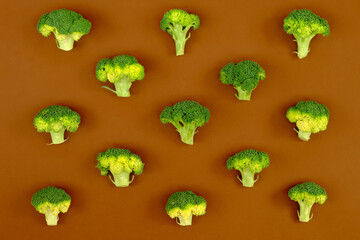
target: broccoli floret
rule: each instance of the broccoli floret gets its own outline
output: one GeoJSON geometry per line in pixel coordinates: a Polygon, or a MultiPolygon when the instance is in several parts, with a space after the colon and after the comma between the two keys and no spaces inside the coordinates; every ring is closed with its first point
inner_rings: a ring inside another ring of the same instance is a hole
{"type": "Polygon", "coordinates": [[[240,100],[245,100],[250,101],[252,91],[256,88],[259,83],[259,81],[265,79],[265,73],[264,69],[260,67],[257,63],[250,60],[246,60],[238,63],[229,63],[222,68],[220,72],[220,79],[223,84],[233,85],[238,92],[235,96],[240,100]]]}
{"type": "Polygon", "coordinates": [[[144,164],[139,156],[135,154],[131,153],[131,151],[127,149],[114,148],[110,148],[104,152],[99,153],[97,159],[97,168],[99,168],[101,175],[105,176],[109,174],[109,177],[116,187],[128,187],[130,183],[134,180],[134,176],[142,174],[144,166],[144,164]],[[133,171],[132,179],[130,182],[130,175],[133,171]],[[110,171],[112,175],[114,180],[112,180],[109,171],[110,171]]]}
{"type": "Polygon", "coordinates": [[[236,169],[240,171],[242,179],[238,176],[237,177],[243,185],[245,187],[253,187],[255,182],[258,182],[259,174],[255,180],[255,174],[261,172],[265,168],[269,166],[270,160],[269,156],[265,152],[259,151],[253,149],[250,149],[237,153],[229,158],[228,157],[227,164],[226,163],[228,170],[236,169]]]}
{"type": "Polygon", "coordinates": [[[38,132],[49,132],[52,140],[52,144],[60,144],[66,141],[68,139],[64,139],[65,130],[72,132],[74,132],[78,129],[80,122],[80,115],[67,107],[63,106],[56,105],[52,105],[40,111],[35,117],[33,123],[38,132]]]}
{"type": "Polygon", "coordinates": [[[31,200],[31,203],[39,213],[45,214],[45,218],[48,226],[56,226],[59,219],[58,215],[60,212],[65,213],[68,211],[71,201],[71,197],[62,189],[54,187],[48,187],[40,190],[34,194],[31,200]]]}
{"type": "Polygon", "coordinates": [[[330,33],[330,28],[327,21],[309,10],[305,9],[301,9],[299,10],[295,10],[290,13],[284,20],[284,26],[283,24],[284,31],[288,34],[293,34],[297,43],[298,51],[296,52],[299,58],[301,59],[307,56],[310,50],[309,45],[312,39],[316,34],[320,34],[327,37],[330,33]]]}
{"type": "Polygon", "coordinates": [[[89,33],[91,27],[91,23],[87,20],[83,18],[83,16],[73,11],[66,9],[61,9],[57,10],[54,10],[41,16],[37,26],[37,29],[43,36],[48,37],[52,33],[54,34],[58,48],[66,51],[70,51],[73,47],[74,41],[78,41],[81,37],[89,33]]]}
{"type": "Polygon", "coordinates": [[[187,34],[191,27],[195,30],[200,26],[200,20],[198,16],[194,14],[190,14],[183,10],[179,9],[172,9],[165,13],[160,23],[160,26],[163,31],[167,31],[173,38],[175,42],[176,52],[176,56],[184,55],[185,44],[190,37],[191,33],[187,34]]]}
{"type": "Polygon", "coordinates": [[[174,125],[179,133],[182,141],[183,142],[190,145],[193,145],[193,139],[196,132],[196,128],[204,125],[208,121],[210,117],[210,113],[208,109],[197,102],[188,100],[179,102],[173,106],[169,106],[164,109],[161,114],[160,117],[161,122],[164,124],[170,123],[174,125]]]}
{"type": "Polygon", "coordinates": [[[187,190],[187,191],[178,192],[174,193],[170,196],[168,200],[165,208],[168,215],[172,218],[177,218],[176,221],[179,225],[183,226],[187,226],[192,225],[192,215],[198,216],[206,214],[207,201],[202,197],[197,195],[191,191],[187,190]]]}
{"type": "Polygon", "coordinates": [[[298,134],[299,138],[304,141],[309,141],[311,133],[315,133],[326,130],[329,120],[329,111],[327,107],[314,101],[299,101],[296,106],[290,107],[287,111],[286,116],[291,123],[296,123],[297,129],[293,128],[298,134]]]}
{"type": "Polygon", "coordinates": [[[103,59],[98,62],[96,69],[96,75],[97,79],[105,83],[107,80],[115,85],[115,91],[110,88],[106,86],[102,87],[115,93],[119,97],[130,97],[130,88],[132,84],[135,80],[141,80],[145,77],[144,67],[139,63],[135,57],[127,55],[120,55],[110,59],[103,59]]]}
{"type": "Polygon", "coordinates": [[[312,214],[310,218],[310,215],[311,209],[314,203],[316,203],[323,204],[327,199],[327,194],[324,188],[321,187],[313,182],[304,182],[306,183],[299,184],[291,188],[288,192],[288,196],[289,196],[291,200],[296,201],[299,203],[300,211],[297,211],[299,220],[301,222],[309,222],[312,218],[312,214]]]}

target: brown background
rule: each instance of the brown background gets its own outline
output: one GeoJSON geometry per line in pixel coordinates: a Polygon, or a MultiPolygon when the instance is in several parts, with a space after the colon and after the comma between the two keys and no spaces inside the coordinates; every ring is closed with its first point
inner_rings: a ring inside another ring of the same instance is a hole
{"type": "Polygon", "coordinates": [[[1,93],[2,122],[0,182],[0,239],[248,239],[360,239],[359,222],[359,133],[357,124],[359,117],[359,23],[358,13],[360,5],[358,0],[328,1],[301,0],[297,1],[211,1],[207,0],[161,1],[84,1],[78,0],[56,1],[3,1],[0,9],[1,37],[1,93]],[[70,53],[56,49],[54,36],[43,38],[35,28],[41,14],[64,7],[75,10],[91,21],[93,26],[89,35],[82,38],[70,53]],[[145,80],[134,83],[131,89],[132,98],[122,99],[102,88],[94,73],[98,60],[121,54],[134,55],[146,69],[145,80]],[[159,115],[164,107],[186,99],[194,99],[210,109],[211,119],[196,135],[194,147],[182,144],[174,126],[160,124],[159,115]],[[331,35],[325,38],[318,36],[313,39],[309,56],[301,61],[292,52],[297,48],[293,38],[282,30],[282,21],[292,10],[306,7],[328,20],[331,27],[331,35]],[[129,188],[118,189],[95,168],[97,154],[111,147],[128,148],[142,157],[146,164],[143,174],[137,177],[129,188]],[[52,104],[68,105],[83,117],[80,127],[64,145],[46,146],[50,139],[49,134],[36,132],[32,124],[33,118],[40,110],[52,104]],[[256,60],[266,71],[266,78],[253,93],[251,102],[241,102],[235,99],[233,87],[222,85],[218,78],[218,72],[226,63],[247,59],[256,60]],[[309,143],[300,141],[285,116],[286,109],[299,101],[313,99],[330,108],[330,122],[327,131],[313,135],[309,143]],[[244,189],[236,178],[236,172],[226,170],[225,163],[229,156],[248,147],[266,151],[271,156],[271,165],[261,173],[260,178],[253,189],[244,189]],[[159,23],[165,11],[177,7],[198,14],[201,20],[201,27],[192,33],[183,57],[175,57],[174,43],[170,35],[160,30],[159,23]],[[164,209],[168,197],[173,192],[188,189],[205,197],[208,202],[207,215],[195,218],[191,227],[180,227],[168,217],[164,209]],[[67,214],[61,214],[58,227],[47,227],[43,215],[36,212],[30,204],[31,195],[41,188],[51,185],[62,187],[72,196],[72,204],[67,214]],[[325,205],[314,205],[314,218],[307,224],[298,223],[296,212],[298,205],[287,197],[289,187],[307,180],[315,181],[327,190],[329,198],[325,205]]]}

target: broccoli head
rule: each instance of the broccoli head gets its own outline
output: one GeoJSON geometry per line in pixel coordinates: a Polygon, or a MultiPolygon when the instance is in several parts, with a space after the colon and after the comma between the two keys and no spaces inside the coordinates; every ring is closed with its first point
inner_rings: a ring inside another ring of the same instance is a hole
{"type": "Polygon", "coordinates": [[[165,208],[168,215],[172,218],[177,218],[176,221],[179,225],[183,226],[187,226],[192,225],[192,215],[198,216],[206,214],[207,201],[202,197],[197,195],[191,191],[187,191],[177,192],[171,195],[168,200],[165,208]]]}
{"type": "Polygon", "coordinates": [[[298,134],[299,138],[304,141],[309,141],[311,133],[315,133],[326,130],[329,120],[329,111],[327,107],[314,101],[300,101],[294,106],[290,107],[287,111],[286,116],[291,123],[296,123],[297,129],[293,128],[298,134]]]}
{"type": "Polygon", "coordinates": [[[190,145],[193,145],[193,139],[196,132],[196,128],[204,125],[208,121],[210,117],[210,113],[208,109],[197,102],[188,100],[179,102],[173,106],[169,106],[164,109],[161,114],[160,117],[161,122],[164,124],[170,123],[174,125],[179,133],[182,141],[183,142],[190,145]]]}
{"type": "Polygon", "coordinates": [[[37,29],[43,36],[48,37],[52,33],[54,34],[58,48],[66,51],[70,51],[73,47],[74,41],[78,41],[81,37],[89,33],[92,24],[81,15],[73,11],[66,9],[60,9],[58,10],[54,10],[41,16],[37,26],[37,29]]]}
{"type": "Polygon", "coordinates": [[[80,115],[67,107],[63,106],[56,105],[52,105],[40,111],[35,117],[33,123],[38,132],[49,132],[52,140],[52,144],[60,144],[66,141],[68,139],[64,139],[65,130],[72,132],[74,132],[78,129],[80,122],[80,115]]]}
{"type": "Polygon", "coordinates": [[[144,67],[139,63],[135,57],[127,55],[120,55],[110,59],[103,59],[98,62],[96,69],[96,75],[97,79],[103,82],[109,81],[115,85],[115,91],[108,87],[103,85],[103,87],[115,93],[119,97],[130,97],[130,88],[132,84],[135,80],[141,80],[145,77],[144,67]]]}
{"type": "Polygon", "coordinates": [[[172,9],[165,13],[160,23],[160,26],[163,31],[167,31],[173,38],[175,42],[176,52],[176,56],[184,55],[185,44],[191,35],[188,31],[192,28],[195,30],[200,26],[200,20],[198,16],[194,14],[190,14],[183,10],[179,9],[172,9]]]}
{"type": "Polygon", "coordinates": [[[309,10],[305,9],[301,9],[299,10],[295,10],[290,13],[284,20],[284,26],[283,24],[284,31],[288,34],[293,34],[294,38],[297,43],[298,51],[296,52],[299,58],[301,59],[307,56],[310,50],[309,45],[312,39],[315,35],[320,34],[327,37],[330,33],[330,28],[327,21],[309,10]]]}
{"type": "Polygon", "coordinates": [[[56,226],[59,219],[58,215],[60,212],[65,213],[68,211],[71,201],[71,197],[62,189],[54,187],[49,187],[41,189],[32,196],[31,203],[39,213],[45,214],[45,218],[48,226],[56,226]]]}
{"type": "Polygon", "coordinates": [[[101,175],[105,176],[109,175],[110,180],[113,182],[116,187],[128,187],[130,183],[134,180],[134,175],[139,175],[143,173],[144,164],[139,156],[135,154],[131,153],[131,151],[127,149],[111,148],[103,152],[99,153],[97,159],[97,168],[99,168],[101,175]],[[130,182],[130,174],[133,173],[132,179],[130,182]],[[112,180],[109,171],[110,171],[112,175],[114,180],[112,180]]]}
{"type": "Polygon", "coordinates": [[[259,174],[255,181],[255,174],[261,172],[265,168],[269,166],[270,160],[269,156],[265,152],[259,151],[253,149],[250,149],[239,152],[227,159],[227,166],[228,170],[236,169],[236,170],[240,171],[242,179],[238,176],[238,178],[244,187],[253,187],[255,182],[259,179],[259,174]]]}
{"type": "Polygon", "coordinates": [[[250,101],[252,91],[256,88],[259,83],[259,81],[265,79],[265,73],[264,69],[260,67],[257,63],[250,60],[246,60],[238,63],[229,63],[222,68],[220,72],[220,79],[223,84],[232,85],[239,92],[235,96],[240,100],[245,100],[250,101]]]}
{"type": "Polygon", "coordinates": [[[311,209],[314,203],[316,203],[323,204],[327,199],[327,194],[324,188],[320,187],[320,186],[313,182],[304,182],[306,183],[299,184],[293,187],[288,191],[288,195],[290,199],[299,203],[300,211],[297,211],[299,220],[301,222],[308,222],[312,219],[312,215],[310,218],[310,215],[311,209]]]}

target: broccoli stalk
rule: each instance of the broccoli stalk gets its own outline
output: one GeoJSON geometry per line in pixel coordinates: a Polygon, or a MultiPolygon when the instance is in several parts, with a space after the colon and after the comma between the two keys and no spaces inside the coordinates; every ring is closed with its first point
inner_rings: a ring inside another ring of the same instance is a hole
{"type": "Polygon", "coordinates": [[[177,220],[178,225],[183,226],[187,226],[192,225],[192,215],[187,216],[189,217],[184,217],[180,215],[181,216],[178,216],[176,220],[177,220]]]}
{"type": "Polygon", "coordinates": [[[87,20],[82,17],[82,15],[67,9],[61,9],[52,11],[41,16],[38,22],[37,29],[43,36],[47,37],[53,33],[55,37],[57,46],[60,50],[69,51],[73,49],[74,41],[78,41],[81,37],[89,33],[91,27],[91,23],[87,20]]]}
{"type": "Polygon", "coordinates": [[[234,88],[238,91],[238,93],[234,95],[240,100],[250,101],[251,97],[251,95],[252,91],[248,91],[242,90],[241,86],[237,87],[234,88]]]}
{"type": "Polygon", "coordinates": [[[49,132],[52,140],[52,144],[60,144],[66,141],[64,137],[65,130],[72,132],[74,132],[78,129],[80,122],[80,115],[67,107],[63,106],[56,105],[52,105],[40,111],[35,117],[33,123],[38,132],[49,132]]]}
{"type": "Polygon", "coordinates": [[[187,190],[189,191],[177,192],[172,194],[169,198],[166,205],[165,209],[168,215],[172,218],[176,218],[176,222],[181,226],[188,226],[192,225],[192,215],[198,216],[206,214],[207,201],[202,197],[197,195],[191,191],[187,190]]]}
{"type": "Polygon", "coordinates": [[[238,153],[228,158],[226,165],[229,171],[233,169],[240,171],[241,175],[241,179],[238,175],[237,177],[244,187],[253,187],[259,178],[259,174],[255,180],[255,174],[261,172],[265,168],[269,166],[270,160],[269,156],[265,152],[259,151],[253,149],[249,149],[238,153]]]}
{"type": "Polygon", "coordinates": [[[309,222],[312,218],[311,210],[312,206],[316,203],[323,204],[327,199],[327,194],[324,188],[321,187],[313,182],[304,182],[306,183],[299,184],[293,187],[289,190],[288,195],[289,196],[291,200],[298,202],[299,206],[299,211],[297,211],[297,214],[300,222],[309,222]]]}
{"type": "Polygon", "coordinates": [[[196,126],[190,123],[183,123],[183,126],[178,128],[177,129],[178,133],[179,132],[182,142],[187,143],[185,144],[193,145],[193,142],[194,136],[196,132],[196,126]]]}
{"type": "Polygon", "coordinates": [[[304,141],[309,141],[311,134],[326,130],[329,120],[329,111],[325,106],[314,101],[300,101],[294,106],[290,107],[287,111],[286,116],[291,123],[296,123],[297,129],[295,127],[294,129],[298,134],[298,138],[304,141]]]}
{"type": "Polygon", "coordinates": [[[209,110],[205,107],[198,103],[194,101],[185,100],[187,101],[178,102],[173,106],[169,106],[164,109],[161,114],[160,117],[161,122],[164,124],[170,123],[174,125],[179,133],[182,141],[183,142],[190,145],[193,145],[193,139],[196,132],[196,128],[204,125],[209,120],[210,116],[209,110]]]}
{"type": "Polygon", "coordinates": [[[296,40],[297,44],[297,54],[300,59],[301,59],[307,56],[310,51],[310,50],[309,46],[311,41],[315,35],[315,34],[309,36],[304,38],[298,35],[293,34],[296,40]]]}
{"type": "Polygon", "coordinates": [[[130,90],[132,83],[136,80],[141,80],[145,77],[144,67],[140,64],[138,62],[136,58],[128,55],[120,55],[110,59],[103,59],[98,62],[96,69],[96,76],[98,80],[104,82],[108,81],[114,84],[115,90],[103,85],[103,88],[107,89],[114,93],[119,97],[130,97],[130,90]]]}
{"type": "Polygon", "coordinates": [[[31,204],[34,206],[37,211],[45,215],[45,219],[48,226],[56,226],[58,222],[59,218],[58,216],[60,212],[65,213],[68,211],[71,201],[71,197],[62,189],[54,187],[48,187],[40,190],[34,194],[31,200],[31,204]]]}
{"type": "Polygon", "coordinates": [[[116,187],[128,187],[131,182],[132,182],[134,178],[134,174],[131,181],[129,180],[130,176],[130,173],[128,172],[121,172],[117,174],[113,174],[113,178],[114,180],[111,179],[111,175],[109,175],[110,180],[111,180],[116,187]]]}
{"type": "Polygon", "coordinates": [[[54,213],[50,210],[47,210],[45,213],[45,218],[48,226],[56,226],[58,222],[59,219],[58,214],[54,213]]]}
{"type": "Polygon", "coordinates": [[[200,23],[199,17],[194,14],[190,14],[183,10],[179,9],[172,9],[165,13],[160,23],[160,26],[163,31],[167,31],[173,38],[175,42],[176,52],[176,56],[184,55],[184,51],[187,40],[191,37],[191,34],[187,32],[192,28],[195,30],[199,27],[200,23]]]}
{"type": "Polygon", "coordinates": [[[299,206],[300,211],[297,211],[298,216],[299,220],[299,221],[303,222],[307,222],[311,220],[312,218],[312,214],[310,218],[311,209],[313,205],[314,204],[309,204],[305,202],[307,201],[300,200],[299,202],[298,200],[299,206]]]}
{"type": "Polygon", "coordinates": [[[229,63],[222,68],[220,72],[220,79],[222,83],[228,85],[232,85],[237,91],[237,95],[235,92],[235,96],[240,100],[250,101],[252,91],[256,88],[259,83],[259,81],[265,79],[265,72],[263,68],[261,68],[259,64],[250,60],[246,60],[235,64],[233,63],[229,63]]]}
{"type": "Polygon", "coordinates": [[[138,155],[132,153],[127,149],[111,148],[103,152],[99,153],[97,159],[97,168],[99,168],[101,175],[105,176],[109,174],[110,179],[116,187],[128,187],[129,185],[134,179],[134,175],[139,175],[143,172],[144,163],[143,163],[138,155]],[[132,177],[131,181],[129,180],[131,172],[135,173],[132,177]],[[111,175],[108,173],[111,173],[114,180],[111,179],[111,175]]]}
{"type": "Polygon", "coordinates": [[[283,24],[284,31],[288,34],[293,34],[294,38],[297,43],[297,56],[301,59],[307,56],[310,51],[309,45],[312,39],[318,34],[320,34],[327,37],[330,33],[330,28],[327,21],[319,16],[306,9],[301,9],[299,10],[295,10],[290,13],[284,20],[284,26],[283,24]]]}
{"type": "Polygon", "coordinates": [[[241,178],[238,176],[237,175],[238,180],[242,183],[244,187],[253,187],[254,185],[254,183],[256,183],[259,177],[259,175],[255,180],[255,172],[250,169],[246,167],[239,169],[239,170],[241,174],[241,178]]]}

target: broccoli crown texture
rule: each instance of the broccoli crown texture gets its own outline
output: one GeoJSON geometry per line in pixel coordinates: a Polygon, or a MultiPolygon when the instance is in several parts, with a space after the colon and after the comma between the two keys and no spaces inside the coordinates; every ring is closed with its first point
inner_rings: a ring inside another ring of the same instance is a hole
{"type": "Polygon", "coordinates": [[[71,132],[75,132],[78,128],[80,123],[80,115],[67,107],[63,106],[56,105],[52,105],[42,110],[35,116],[34,121],[34,125],[38,132],[52,132],[50,131],[58,132],[62,130],[67,130],[71,132]]]}
{"type": "Polygon", "coordinates": [[[61,35],[65,36],[70,35],[76,42],[84,35],[88,34],[91,27],[91,23],[87,20],[83,18],[83,16],[73,11],[66,9],[60,9],[58,10],[54,10],[41,16],[37,26],[38,31],[45,37],[49,36],[53,32],[57,36],[61,36],[61,35]]]}
{"type": "Polygon", "coordinates": [[[97,158],[98,164],[97,162],[97,167],[101,171],[101,175],[106,176],[109,170],[114,176],[120,174],[124,172],[129,173],[133,172],[136,175],[140,175],[143,171],[144,164],[139,156],[135,154],[131,153],[131,151],[127,149],[114,148],[110,148],[104,152],[99,153],[97,158]]]}
{"type": "Polygon", "coordinates": [[[164,15],[160,23],[160,26],[162,30],[166,31],[170,34],[173,35],[175,25],[179,25],[183,27],[184,28],[189,28],[193,27],[193,29],[197,29],[200,25],[200,20],[198,16],[194,14],[190,14],[183,10],[179,9],[172,9],[167,12],[164,15]]]}
{"type": "Polygon", "coordinates": [[[204,125],[208,121],[210,117],[210,113],[208,109],[197,102],[189,100],[184,100],[186,101],[179,102],[172,106],[167,107],[161,112],[160,119],[163,124],[172,123],[176,127],[182,128],[186,124],[190,124],[196,127],[200,127],[204,125]]]}
{"type": "Polygon", "coordinates": [[[98,62],[96,69],[96,76],[99,81],[106,82],[108,79],[112,83],[118,82],[123,79],[127,79],[130,81],[141,80],[145,77],[144,67],[140,64],[138,62],[136,58],[132,56],[126,55],[120,55],[110,59],[103,59],[98,62]]]}
{"type": "Polygon", "coordinates": [[[305,38],[312,37],[317,34],[321,34],[324,36],[328,36],[330,33],[330,28],[327,21],[314,13],[307,9],[301,9],[299,10],[294,10],[284,19],[284,23],[283,27],[286,33],[292,34],[297,38],[305,38]]]}
{"type": "Polygon", "coordinates": [[[311,205],[315,203],[323,204],[327,199],[327,194],[324,188],[320,187],[320,186],[313,182],[304,182],[306,183],[299,184],[291,188],[288,192],[288,196],[289,196],[291,200],[299,202],[304,202],[308,205],[311,205]]]}
{"type": "Polygon", "coordinates": [[[41,213],[45,214],[48,210],[49,211],[53,212],[53,214],[57,214],[60,212],[66,213],[70,205],[71,199],[71,197],[62,189],[54,187],[48,187],[40,190],[34,194],[31,200],[31,204],[35,207],[35,209],[41,213]]]}
{"type": "Polygon", "coordinates": [[[240,87],[244,91],[251,91],[256,88],[256,87],[261,79],[262,81],[265,77],[265,72],[263,68],[261,68],[259,64],[250,60],[246,60],[238,63],[229,63],[222,68],[220,72],[220,78],[221,82],[228,85],[232,84],[235,88],[240,87]]]}
{"type": "Polygon", "coordinates": [[[180,217],[184,218],[185,219],[193,215],[197,216],[204,215],[206,211],[207,204],[206,200],[202,197],[197,195],[191,191],[187,191],[177,192],[172,194],[169,198],[165,207],[166,211],[171,218],[180,217]]]}
{"type": "Polygon", "coordinates": [[[257,173],[261,172],[264,168],[268,167],[270,163],[270,159],[268,155],[265,152],[252,149],[248,149],[240,152],[228,158],[227,163],[227,167],[229,170],[234,169],[238,170],[249,169],[252,173],[257,173]]]}
{"type": "Polygon", "coordinates": [[[297,128],[303,132],[308,132],[315,133],[326,130],[329,120],[329,111],[326,106],[320,104],[315,101],[300,101],[294,106],[290,107],[287,111],[286,116],[290,122],[296,123],[297,128]]]}

